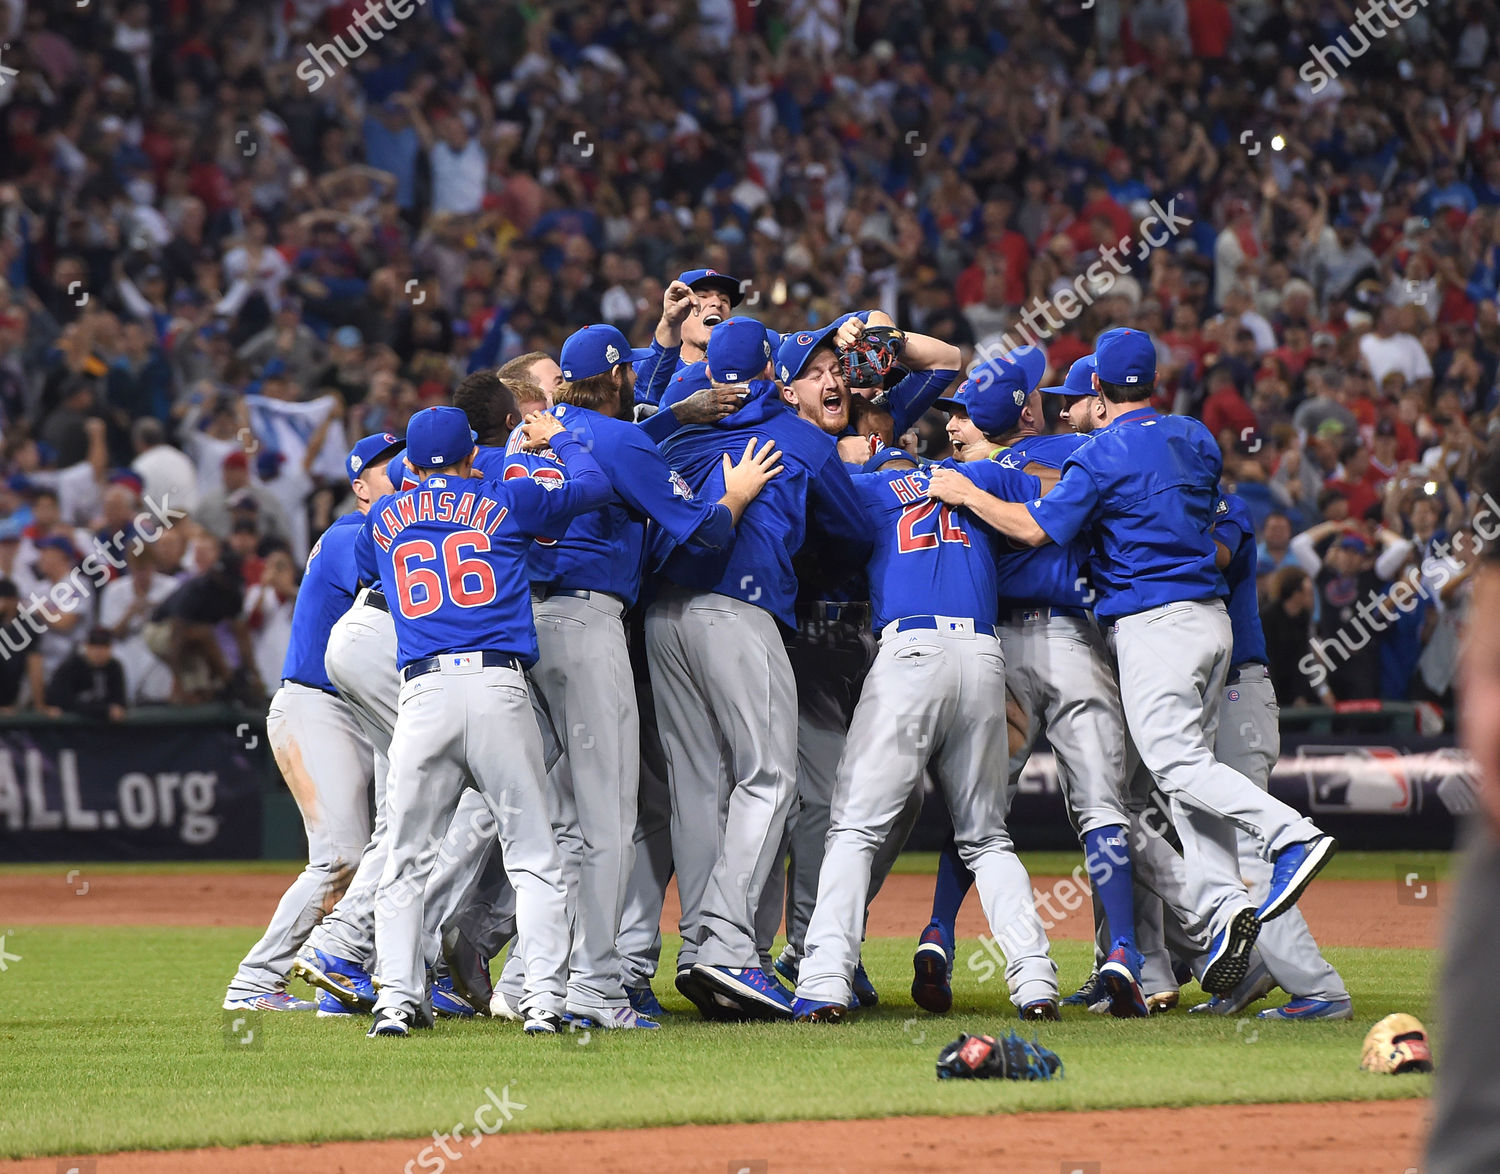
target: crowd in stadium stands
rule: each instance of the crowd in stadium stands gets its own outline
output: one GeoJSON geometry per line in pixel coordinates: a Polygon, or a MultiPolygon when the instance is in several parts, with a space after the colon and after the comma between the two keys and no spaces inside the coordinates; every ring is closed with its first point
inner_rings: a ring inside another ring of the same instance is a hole
{"type": "MultiPolygon", "coordinates": [[[[1500,11],[1487,1],[1409,4],[1410,15],[1360,22],[1357,5],[1330,0],[571,0],[237,4],[230,0],[4,0],[0,90],[0,430],[0,704],[116,716],[128,705],[260,697],[275,685],[302,562],[328,520],[350,505],[339,469],[345,443],[445,399],[465,371],[509,362],[517,387],[543,402],[561,339],[580,324],[608,320],[644,346],[675,273],[707,265],[747,282],[742,310],[785,332],[874,305],[903,324],[977,350],[1040,340],[1055,382],[1109,324],[1148,329],[1159,343],[1159,406],[1200,416],[1222,443],[1226,483],[1249,501],[1260,528],[1264,612],[1281,704],[1448,698],[1468,567],[1492,528],[1470,476],[1496,428],[1500,321],[1500,11]]],[[[947,447],[940,418],[928,418],[908,441],[934,459],[947,447]]]]}

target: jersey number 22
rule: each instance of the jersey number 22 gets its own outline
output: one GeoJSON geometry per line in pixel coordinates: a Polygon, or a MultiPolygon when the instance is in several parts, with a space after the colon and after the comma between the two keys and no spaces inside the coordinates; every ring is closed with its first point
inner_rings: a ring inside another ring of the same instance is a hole
{"type": "Polygon", "coordinates": [[[932,499],[907,505],[902,512],[898,527],[898,553],[909,553],[936,548],[940,541],[960,543],[969,546],[969,537],[949,507],[932,499]],[[917,529],[935,513],[938,519],[935,527],[917,529]]]}

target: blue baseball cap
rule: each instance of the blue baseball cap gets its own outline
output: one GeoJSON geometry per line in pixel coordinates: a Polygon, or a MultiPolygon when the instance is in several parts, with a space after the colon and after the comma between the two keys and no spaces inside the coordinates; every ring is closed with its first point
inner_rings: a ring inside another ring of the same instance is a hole
{"type": "Polygon", "coordinates": [[[577,381],[608,372],[621,363],[634,363],[650,357],[654,353],[649,349],[632,349],[623,333],[613,325],[594,324],[577,331],[568,337],[562,348],[559,361],[563,376],[570,381],[577,381]]]}
{"type": "Polygon", "coordinates": [[[439,468],[458,464],[471,454],[477,440],[477,434],[470,429],[466,414],[455,406],[429,407],[413,415],[408,424],[406,441],[408,458],[415,468],[439,468]]]}
{"type": "Polygon", "coordinates": [[[387,469],[396,469],[398,475],[390,477],[394,491],[399,492],[409,488],[413,488],[420,484],[410,469],[406,467],[407,450],[403,447],[392,456],[387,469]]]}
{"type": "Polygon", "coordinates": [[[731,308],[736,306],[744,299],[739,280],[710,268],[701,268],[683,272],[679,275],[678,280],[695,290],[702,286],[719,288],[728,297],[731,308]]]}
{"type": "Polygon", "coordinates": [[[1008,357],[1015,362],[1020,364],[1026,374],[1029,392],[1036,390],[1044,377],[1047,365],[1047,357],[1045,352],[1040,346],[1026,345],[1015,349],[1007,353],[1008,357]]]}
{"type": "Polygon", "coordinates": [[[358,479],[366,468],[379,462],[383,458],[403,447],[404,441],[392,433],[386,432],[374,434],[364,437],[355,443],[346,460],[346,469],[351,484],[358,479]]]}
{"type": "Polygon", "coordinates": [[[982,433],[988,436],[1006,433],[1016,427],[1030,391],[1029,376],[1023,365],[1003,355],[977,365],[953,396],[935,401],[935,406],[951,411],[961,407],[982,433]]]}
{"type": "Polygon", "coordinates": [[[771,349],[773,356],[778,354],[783,341],[783,336],[778,332],[767,327],[765,330],[766,337],[771,349]]]}
{"type": "Polygon", "coordinates": [[[1069,396],[1097,395],[1096,390],[1093,386],[1092,377],[1097,368],[1096,356],[1089,355],[1076,360],[1070,367],[1062,385],[1042,388],[1041,392],[1069,396]]]}
{"type": "Polygon", "coordinates": [[[814,350],[837,329],[838,322],[816,330],[785,334],[776,355],[776,374],[781,383],[788,384],[799,376],[814,350]]]}
{"type": "Polygon", "coordinates": [[[711,382],[708,376],[706,362],[701,361],[683,366],[673,376],[659,402],[659,410],[667,409],[684,399],[710,386],[711,382]]]}
{"type": "Polygon", "coordinates": [[[904,449],[891,446],[882,446],[868,458],[862,467],[862,472],[869,473],[878,471],[887,464],[897,460],[920,465],[918,459],[904,449]]]}
{"type": "Polygon", "coordinates": [[[1095,355],[1098,376],[1101,381],[1121,385],[1133,385],[1154,382],[1156,377],[1157,353],[1149,334],[1133,329],[1120,327],[1103,332],[1097,339],[1095,355]]]}
{"type": "Polygon", "coordinates": [[[771,361],[773,352],[764,325],[757,320],[746,316],[726,319],[713,329],[706,350],[705,359],[711,381],[723,384],[748,382],[761,376],[771,361]]]}

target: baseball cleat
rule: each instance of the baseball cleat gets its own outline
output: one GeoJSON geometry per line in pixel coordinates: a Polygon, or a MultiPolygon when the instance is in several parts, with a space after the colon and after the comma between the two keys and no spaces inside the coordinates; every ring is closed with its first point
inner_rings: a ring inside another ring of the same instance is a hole
{"type": "Polygon", "coordinates": [[[1190,1013],[1209,1013],[1223,1015],[1238,1014],[1270,993],[1277,985],[1262,962],[1258,958],[1247,975],[1234,989],[1222,996],[1216,995],[1207,1003],[1199,1004],[1190,1009],[1190,1013]]]}
{"type": "Polygon", "coordinates": [[[316,1018],[349,1017],[359,1014],[345,1005],[328,992],[319,990],[316,1001],[316,1018]]]}
{"type": "Polygon", "coordinates": [[[624,1007],[582,1011],[570,1009],[568,1013],[572,1018],[571,1026],[580,1029],[635,1029],[658,1030],[661,1025],[652,1019],[640,1014],[628,1005],[624,1007]]]}
{"type": "Polygon", "coordinates": [[[409,1035],[414,1025],[414,1018],[410,1010],[403,1007],[386,1007],[376,1009],[373,1022],[367,1033],[367,1038],[389,1037],[405,1037],[409,1035]]]}
{"type": "Polygon", "coordinates": [[[1311,882],[1337,851],[1337,841],[1329,835],[1319,835],[1312,840],[1287,847],[1276,854],[1273,864],[1273,873],[1268,897],[1257,912],[1260,921],[1270,921],[1291,909],[1311,882]]]}
{"type": "Polygon", "coordinates": [[[480,1015],[487,1014],[494,990],[487,959],[462,930],[453,930],[443,936],[443,953],[454,990],[480,1015]]]}
{"type": "Polygon", "coordinates": [[[1174,1009],[1179,1005],[1180,997],[1180,992],[1176,990],[1169,990],[1146,995],[1145,1000],[1148,1013],[1153,1015],[1167,1012],[1174,1009]]]}
{"type": "Polygon", "coordinates": [[[354,1011],[371,1012],[377,1000],[372,977],[364,967],[352,961],[335,956],[305,945],[298,953],[291,968],[291,974],[328,993],[354,1011]]]}
{"type": "Polygon", "coordinates": [[[794,1021],[801,1023],[840,1023],[851,1008],[834,1002],[796,998],[792,1008],[794,1021]]]}
{"type": "Polygon", "coordinates": [[[1204,972],[1200,982],[1202,989],[1213,994],[1229,994],[1245,977],[1249,968],[1251,952],[1260,931],[1260,922],[1253,907],[1246,906],[1234,914],[1227,927],[1212,938],[1204,972]]]}
{"type": "Polygon", "coordinates": [[[877,1006],[879,1002],[879,997],[866,971],[861,959],[857,963],[852,978],[852,990],[855,1008],[867,1009],[877,1006]]]}
{"type": "Polygon", "coordinates": [[[518,1007],[510,1002],[506,995],[497,988],[489,1003],[490,1016],[510,1021],[521,1021],[524,1017],[518,1007]]]}
{"type": "Polygon", "coordinates": [[[555,1035],[559,1033],[563,1025],[562,1017],[556,1013],[534,1009],[527,1012],[523,1028],[525,1034],[533,1036],[540,1036],[550,1034],[555,1035]]]}
{"type": "Polygon", "coordinates": [[[314,1011],[317,1003],[299,999],[283,991],[277,991],[236,999],[226,998],[221,1008],[226,1011],[241,1010],[291,1012],[314,1011]]]}
{"type": "Polygon", "coordinates": [[[477,1009],[457,992],[453,978],[448,975],[434,977],[430,990],[430,996],[434,1013],[439,1017],[450,1018],[474,1018],[477,1009]]]}
{"type": "Polygon", "coordinates": [[[800,964],[800,957],[789,943],[782,951],[776,959],[773,966],[774,971],[794,987],[798,979],[800,964]]]}
{"type": "Polygon", "coordinates": [[[741,1021],[745,1016],[736,1002],[712,988],[694,973],[692,966],[677,970],[675,981],[676,989],[695,1006],[706,1021],[741,1021]]]}
{"type": "Polygon", "coordinates": [[[929,924],[920,937],[913,959],[914,976],[911,988],[911,997],[918,1007],[935,1014],[946,1014],[952,1007],[951,971],[952,952],[947,943],[947,936],[941,925],[929,924]]]}
{"type": "Polygon", "coordinates": [[[1110,1014],[1117,1018],[1147,1017],[1150,1013],[1140,986],[1139,975],[1143,960],[1139,952],[1130,948],[1124,941],[1116,942],[1099,972],[1099,977],[1108,995],[1110,1014]]]}
{"type": "Polygon", "coordinates": [[[1349,1020],[1353,1018],[1352,1001],[1347,999],[1329,1001],[1298,997],[1280,1007],[1267,1009],[1258,1013],[1257,1019],[1303,1020],[1323,1019],[1332,1020],[1349,1020]]]}
{"type": "Polygon", "coordinates": [[[1063,1006],[1083,1006],[1093,1013],[1107,1013],[1109,1006],[1109,994],[1097,969],[1088,978],[1074,993],[1061,1000],[1063,1006]]]}
{"type": "Polygon", "coordinates": [[[643,983],[639,985],[626,988],[626,994],[630,1005],[638,1014],[657,1019],[669,1014],[656,997],[649,983],[643,983]]]}
{"type": "Polygon", "coordinates": [[[746,1014],[760,1018],[786,1019],[792,1017],[792,1004],[782,987],[757,967],[739,968],[695,963],[691,974],[709,988],[727,996],[746,1014]]]}
{"type": "Polygon", "coordinates": [[[1019,1017],[1024,1021],[1061,1021],[1060,1007],[1055,999],[1044,999],[1029,1002],[1020,1009],[1019,1017]]]}

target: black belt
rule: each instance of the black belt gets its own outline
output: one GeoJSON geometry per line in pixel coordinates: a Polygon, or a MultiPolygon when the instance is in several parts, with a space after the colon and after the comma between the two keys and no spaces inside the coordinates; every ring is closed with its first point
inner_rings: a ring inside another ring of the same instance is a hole
{"type": "Polygon", "coordinates": [[[380,589],[368,588],[363,590],[357,602],[373,607],[389,614],[390,610],[389,605],[380,589]]]}
{"type": "Polygon", "coordinates": [[[487,650],[476,653],[449,653],[414,661],[402,670],[402,681],[409,681],[419,676],[442,671],[444,658],[479,655],[482,667],[507,667],[519,672],[523,672],[523,666],[519,658],[511,654],[487,650]]]}
{"type": "Polygon", "coordinates": [[[554,598],[569,598],[587,600],[594,595],[600,595],[623,604],[623,600],[612,593],[585,589],[570,589],[541,587],[533,585],[531,589],[534,601],[541,602],[554,598]]]}

